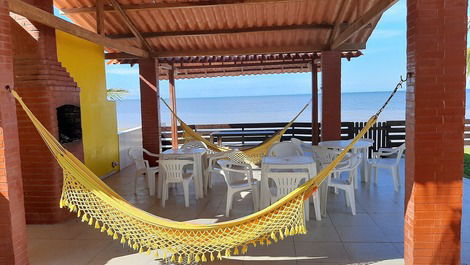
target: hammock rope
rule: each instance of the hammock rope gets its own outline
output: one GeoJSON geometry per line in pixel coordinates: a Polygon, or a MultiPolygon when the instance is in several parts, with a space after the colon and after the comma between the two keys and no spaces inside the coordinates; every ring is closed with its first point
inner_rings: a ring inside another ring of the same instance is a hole
{"type": "MultiPolygon", "coordinates": [[[[261,159],[266,155],[270,147],[275,143],[280,142],[281,138],[303,112],[307,109],[311,102],[311,99],[294,117],[291,121],[286,124],[282,129],[269,138],[264,141],[260,144],[256,146],[241,150],[237,150],[229,155],[231,159],[239,162],[257,165],[261,163],[261,159]]],[[[161,99],[162,101],[176,119],[179,121],[180,125],[184,132],[183,138],[184,136],[185,141],[195,140],[200,141],[205,143],[208,148],[212,150],[218,152],[223,152],[232,150],[226,147],[216,145],[205,138],[194,130],[183,121],[174,111],[162,97],[161,99]]]]}
{"type": "MultiPolygon", "coordinates": [[[[198,224],[174,221],[156,216],[142,210],[130,204],[108,186],[78,159],[64,148],[57,140],[40,122],[26,105],[16,91],[10,91],[31,120],[40,135],[62,168],[64,175],[62,195],[60,202],[60,207],[66,207],[71,211],[76,212],[78,218],[115,239],[137,251],[154,255],[170,262],[183,263],[204,262],[218,260],[225,256],[245,254],[249,246],[264,245],[269,245],[290,236],[306,233],[304,214],[304,200],[309,198],[318,188],[347,153],[375,122],[380,111],[371,117],[365,126],[351,142],[338,156],[333,162],[323,169],[314,177],[278,201],[264,209],[242,218],[213,224],[198,224]]],[[[402,80],[396,88],[394,92],[401,86],[402,80]]]]}

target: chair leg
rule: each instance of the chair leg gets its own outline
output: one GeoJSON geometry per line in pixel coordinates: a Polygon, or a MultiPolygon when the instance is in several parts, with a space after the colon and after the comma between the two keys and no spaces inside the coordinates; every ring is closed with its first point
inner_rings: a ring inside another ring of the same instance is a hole
{"type": "Polygon", "coordinates": [[[313,194],[314,207],[315,213],[315,217],[317,221],[321,221],[321,216],[320,201],[320,197],[318,191],[313,194]]]}
{"type": "Polygon", "coordinates": [[[158,175],[157,185],[157,189],[156,194],[157,194],[157,198],[161,199],[162,197],[162,192],[163,186],[162,188],[163,182],[163,176],[160,172],[158,175]]]}
{"type": "Polygon", "coordinates": [[[155,196],[155,187],[156,189],[155,180],[155,173],[151,174],[147,174],[147,179],[149,188],[149,192],[150,196],[155,196]]]}
{"type": "Polygon", "coordinates": [[[258,187],[257,185],[253,185],[252,187],[252,191],[253,203],[254,211],[258,211],[259,209],[259,196],[258,187]]]}
{"type": "Polygon", "coordinates": [[[351,204],[348,192],[346,189],[344,192],[346,206],[347,208],[351,207],[351,204]]]}
{"type": "Polygon", "coordinates": [[[185,207],[189,207],[189,181],[183,181],[183,188],[185,204],[185,207]]]}
{"type": "Polygon", "coordinates": [[[167,198],[168,194],[168,186],[166,182],[164,182],[163,185],[162,190],[162,194],[161,203],[162,207],[165,207],[165,202],[167,198]]]}
{"type": "Polygon", "coordinates": [[[306,200],[304,203],[304,212],[305,220],[308,221],[309,221],[309,200],[306,200]]]}
{"type": "MultiPolygon", "coordinates": [[[[337,176],[339,175],[335,172],[334,174],[333,172],[334,179],[339,179],[337,178],[342,176],[337,176]]],[[[338,190],[335,186],[334,188],[334,193],[337,194],[338,194],[338,190]]]]}
{"type": "Polygon", "coordinates": [[[392,171],[392,175],[394,187],[395,192],[398,192],[398,176],[396,168],[392,168],[391,171],[392,171]]]}
{"type": "Polygon", "coordinates": [[[227,194],[226,212],[225,215],[227,217],[229,217],[230,210],[232,206],[233,193],[228,191],[227,194]]]}
{"type": "Polygon", "coordinates": [[[354,192],[354,188],[347,190],[346,194],[347,193],[348,194],[350,203],[351,209],[353,215],[356,215],[355,198],[354,192]]]}
{"type": "Polygon", "coordinates": [[[374,178],[375,185],[377,185],[378,175],[378,167],[374,167],[374,176],[375,180],[374,178]]]}

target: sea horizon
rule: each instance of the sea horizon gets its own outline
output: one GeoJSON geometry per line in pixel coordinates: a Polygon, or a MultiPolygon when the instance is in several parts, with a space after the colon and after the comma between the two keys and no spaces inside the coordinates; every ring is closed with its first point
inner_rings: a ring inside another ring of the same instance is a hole
{"type": "MultiPolygon", "coordinates": [[[[311,94],[295,94],[290,95],[245,96],[177,98],[177,112],[179,117],[189,124],[215,124],[238,123],[277,122],[286,122],[292,119],[302,108],[306,104],[310,102],[311,94]]],[[[345,92],[341,94],[342,121],[365,121],[378,110],[390,95],[390,91],[384,92],[376,91],[374,92],[345,92]]],[[[140,107],[140,99],[124,99],[116,101],[118,120],[118,130],[121,131],[141,126],[140,107]]],[[[379,118],[380,121],[395,120],[405,120],[406,91],[399,90],[379,118]]],[[[171,114],[164,104],[160,104],[162,126],[168,126],[171,114]]],[[[302,122],[311,122],[311,104],[299,117],[297,121],[302,122]]],[[[319,117],[321,120],[321,93],[319,99],[319,117]]]]}

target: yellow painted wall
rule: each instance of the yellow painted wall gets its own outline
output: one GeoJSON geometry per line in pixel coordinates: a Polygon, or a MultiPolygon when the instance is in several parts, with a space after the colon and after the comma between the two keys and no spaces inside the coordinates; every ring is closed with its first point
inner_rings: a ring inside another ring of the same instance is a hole
{"type": "Polygon", "coordinates": [[[105,70],[104,51],[103,47],[60,31],[56,31],[56,36],[58,59],[74,79],[80,89],[81,112],[83,141],[85,159],[85,163],[93,172],[99,176],[104,176],[117,169],[112,167],[112,161],[119,161],[119,144],[117,131],[116,108],[115,103],[107,100],[106,95],[106,79],[105,70]]]}

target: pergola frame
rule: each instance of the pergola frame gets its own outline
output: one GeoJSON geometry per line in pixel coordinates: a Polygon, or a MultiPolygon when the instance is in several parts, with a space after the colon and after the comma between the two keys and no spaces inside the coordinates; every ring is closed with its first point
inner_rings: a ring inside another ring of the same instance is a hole
{"type": "MultiPolygon", "coordinates": [[[[0,201],[0,208],[7,212],[0,217],[0,235],[3,243],[0,247],[0,258],[11,264],[27,264],[24,212],[22,205],[20,159],[15,104],[5,88],[13,87],[14,76],[8,10],[34,21],[104,46],[108,49],[107,58],[126,63],[136,63],[138,58],[141,81],[144,147],[153,152],[160,150],[158,84],[161,68],[166,69],[175,99],[174,84],[179,63],[180,70],[219,69],[218,75],[225,69],[252,67],[254,73],[260,73],[259,67],[283,67],[289,65],[297,67],[297,72],[306,65],[310,65],[312,70],[312,93],[314,103],[318,102],[317,59],[321,61],[323,80],[323,101],[334,107],[325,115],[325,103],[322,121],[322,140],[339,138],[338,129],[341,83],[341,52],[354,52],[365,47],[365,42],[347,43],[358,33],[374,26],[383,12],[398,0],[379,0],[364,12],[365,0],[357,0],[355,14],[357,18],[350,23],[316,24],[288,28],[284,26],[265,28],[255,27],[235,30],[228,32],[214,30],[176,31],[171,33],[141,32],[132,17],[134,13],[144,10],[167,10],[265,4],[279,4],[293,2],[284,0],[237,0],[194,3],[151,4],[139,5],[120,5],[117,0],[97,0],[96,7],[67,8],[62,10],[67,14],[96,14],[96,26],[95,31],[68,22],[21,0],[0,0],[0,33],[7,38],[0,38],[0,67],[4,70],[0,75],[0,171],[0,183],[1,193],[6,199],[0,201]],[[327,42],[315,45],[199,49],[195,50],[157,50],[151,39],[174,37],[220,36],[224,35],[303,30],[331,30],[327,42]],[[312,53],[311,57],[297,61],[277,60],[264,60],[256,63],[244,61],[235,67],[235,61],[224,62],[224,58],[232,56],[276,53],[312,53]],[[111,13],[119,15],[130,32],[123,34],[106,34],[106,16],[111,13]],[[115,39],[138,39],[139,47],[115,39]],[[200,57],[199,65],[186,65],[185,61],[200,57]],[[218,56],[219,63],[202,60],[208,56],[218,56]]],[[[463,122],[465,115],[465,62],[468,1],[464,0],[442,0],[430,1],[408,0],[408,37],[407,143],[405,217],[405,264],[460,264],[460,232],[462,208],[463,122]],[[434,57],[430,66],[429,59],[432,53],[434,57]],[[427,157],[429,153],[436,155],[432,158],[427,157]]],[[[313,131],[318,130],[318,110],[312,110],[313,131]]],[[[353,0],[343,0],[340,10],[352,5],[353,0]]],[[[340,18],[347,15],[345,11],[338,14],[340,18]]],[[[318,142],[314,132],[312,142],[318,142]]]]}

